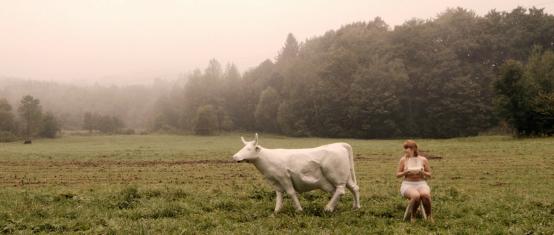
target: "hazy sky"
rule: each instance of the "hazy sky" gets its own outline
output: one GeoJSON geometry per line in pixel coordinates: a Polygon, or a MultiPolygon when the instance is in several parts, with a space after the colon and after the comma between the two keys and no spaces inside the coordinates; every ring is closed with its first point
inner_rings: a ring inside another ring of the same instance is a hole
{"type": "Polygon", "coordinates": [[[134,0],[41,0],[32,1],[20,0],[0,0],[0,77],[7,76],[43,80],[82,82],[87,81],[99,81],[103,83],[142,82],[158,77],[173,78],[177,74],[205,67],[212,57],[223,63],[233,62],[243,71],[260,63],[265,59],[275,57],[289,32],[293,33],[300,42],[310,37],[322,35],[326,31],[356,21],[367,21],[377,16],[381,17],[391,26],[398,25],[411,18],[432,18],[449,7],[461,7],[473,10],[481,16],[492,9],[510,10],[518,6],[543,8],[552,15],[554,6],[554,0],[533,0],[523,1],[501,0],[389,0],[385,1],[367,0],[222,0],[157,0],[144,1],[134,0]]]}

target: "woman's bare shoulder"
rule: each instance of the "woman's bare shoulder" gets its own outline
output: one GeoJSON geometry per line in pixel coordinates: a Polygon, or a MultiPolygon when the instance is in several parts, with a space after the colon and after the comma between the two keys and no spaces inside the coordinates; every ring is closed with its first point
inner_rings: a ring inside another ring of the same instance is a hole
{"type": "Polygon", "coordinates": [[[428,162],[428,160],[425,156],[419,155],[418,154],[418,158],[422,160],[424,162],[428,162]]]}

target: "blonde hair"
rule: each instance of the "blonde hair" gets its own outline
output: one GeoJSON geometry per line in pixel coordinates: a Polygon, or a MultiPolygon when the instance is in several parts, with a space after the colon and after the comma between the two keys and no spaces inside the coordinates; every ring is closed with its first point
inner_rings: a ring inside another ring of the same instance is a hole
{"type": "Polygon", "coordinates": [[[414,155],[416,158],[419,154],[418,153],[418,147],[417,143],[413,140],[406,140],[403,145],[404,148],[408,148],[409,147],[413,149],[414,151],[414,155]]]}

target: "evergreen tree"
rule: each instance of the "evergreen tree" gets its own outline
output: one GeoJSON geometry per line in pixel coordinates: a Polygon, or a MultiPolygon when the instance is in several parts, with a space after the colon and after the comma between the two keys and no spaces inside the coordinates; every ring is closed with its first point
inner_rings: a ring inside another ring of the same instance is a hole
{"type": "Polygon", "coordinates": [[[29,95],[22,97],[18,111],[22,120],[24,124],[24,131],[23,135],[24,135],[26,141],[31,141],[31,139],[36,133],[41,123],[42,112],[42,108],[39,100],[29,95]]]}
{"type": "Polygon", "coordinates": [[[280,99],[278,94],[276,90],[272,87],[268,87],[261,93],[260,98],[255,111],[256,125],[258,130],[276,133],[279,131],[278,127],[277,116],[279,107],[280,99]]]}
{"type": "Polygon", "coordinates": [[[277,62],[280,63],[286,63],[291,60],[295,58],[298,54],[299,50],[299,46],[298,42],[292,33],[288,33],[285,43],[279,54],[277,58],[277,62]]]}
{"type": "Polygon", "coordinates": [[[241,97],[243,89],[241,82],[241,75],[235,65],[231,64],[227,66],[227,67],[225,72],[223,76],[224,81],[223,84],[223,89],[221,89],[221,95],[224,99],[222,104],[224,113],[224,118],[223,122],[222,129],[229,131],[235,128],[235,123],[240,123],[240,121],[243,117],[243,107],[244,105],[241,101],[241,97]]]}

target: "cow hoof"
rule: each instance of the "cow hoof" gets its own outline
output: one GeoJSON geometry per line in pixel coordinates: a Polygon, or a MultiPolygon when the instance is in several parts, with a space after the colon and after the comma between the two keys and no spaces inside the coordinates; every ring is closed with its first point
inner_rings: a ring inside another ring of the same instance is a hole
{"type": "Polygon", "coordinates": [[[354,208],[352,209],[356,210],[361,208],[361,206],[357,205],[356,205],[352,207],[354,208]]]}
{"type": "Polygon", "coordinates": [[[325,212],[333,212],[334,210],[334,208],[326,207],[324,209],[325,212]]]}

